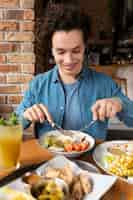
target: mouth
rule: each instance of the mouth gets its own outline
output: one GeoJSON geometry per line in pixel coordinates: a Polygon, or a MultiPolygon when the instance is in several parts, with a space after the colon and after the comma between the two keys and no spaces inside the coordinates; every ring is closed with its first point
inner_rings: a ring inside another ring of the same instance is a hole
{"type": "Polygon", "coordinates": [[[63,65],[65,69],[70,70],[75,69],[77,67],[78,63],[75,63],[71,64],[66,64],[68,65],[65,64],[63,65]]]}

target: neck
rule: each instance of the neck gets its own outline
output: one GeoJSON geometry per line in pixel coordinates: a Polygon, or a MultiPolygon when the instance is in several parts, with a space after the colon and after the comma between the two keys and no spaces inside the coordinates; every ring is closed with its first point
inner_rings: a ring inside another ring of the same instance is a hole
{"type": "Polygon", "coordinates": [[[77,77],[70,75],[66,75],[62,74],[59,70],[59,76],[62,82],[66,84],[71,84],[77,81],[77,77]]]}

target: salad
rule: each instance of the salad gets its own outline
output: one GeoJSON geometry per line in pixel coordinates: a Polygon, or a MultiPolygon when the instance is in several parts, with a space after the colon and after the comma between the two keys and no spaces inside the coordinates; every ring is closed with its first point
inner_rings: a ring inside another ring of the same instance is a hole
{"type": "Polygon", "coordinates": [[[61,134],[56,135],[54,134],[50,134],[52,135],[47,135],[43,137],[42,142],[43,146],[49,149],[54,150],[68,152],[79,151],[83,151],[87,149],[88,149],[89,145],[89,143],[86,139],[85,137],[81,137],[81,135],[79,138],[79,135],[75,136],[75,133],[73,136],[69,136],[61,134]]]}

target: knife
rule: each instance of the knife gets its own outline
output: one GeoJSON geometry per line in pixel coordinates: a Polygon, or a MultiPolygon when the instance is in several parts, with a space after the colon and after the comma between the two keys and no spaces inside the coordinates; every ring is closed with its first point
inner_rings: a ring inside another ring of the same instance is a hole
{"type": "Polygon", "coordinates": [[[1,187],[8,184],[14,180],[21,177],[22,176],[27,172],[29,172],[33,171],[43,164],[44,163],[47,161],[44,161],[36,164],[27,165],[19,168],[12,172],[6,176],[0,179],[0,187],[1,187]]]}

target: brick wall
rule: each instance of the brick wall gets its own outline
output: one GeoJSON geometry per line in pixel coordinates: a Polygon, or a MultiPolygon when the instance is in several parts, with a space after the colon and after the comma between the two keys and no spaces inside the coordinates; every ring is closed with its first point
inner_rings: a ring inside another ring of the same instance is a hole
{"type": "Polygon", "coordinates": [[[33,41],[34,43],[34,0],[0,0],[0,115],[4,116],[13,111],[22,99],[23,93],[28,83],[33,77],[35,69],[34,65],[35,61],[34,48],[33,41]]]}

